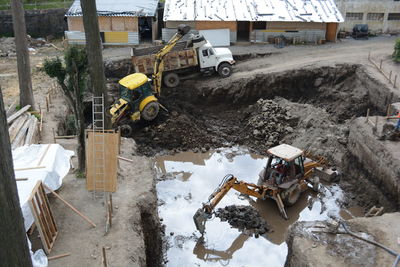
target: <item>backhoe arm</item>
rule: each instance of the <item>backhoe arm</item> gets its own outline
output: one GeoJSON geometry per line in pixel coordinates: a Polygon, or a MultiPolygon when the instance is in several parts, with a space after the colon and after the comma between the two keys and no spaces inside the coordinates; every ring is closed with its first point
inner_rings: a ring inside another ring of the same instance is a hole
{"type": "Polygon", "coordinates": [[[178,30],[165,46],[155,55],[154,71],[152,76],[154,85],[154,89],[157,94],[159,95],[161,91],[161,88],[162,76],[164,69],[164,56],[170,52],[175,46],[182,37],[190,31],[190,27],[182,24],[178,26],[178,30]]]}
{"type": "Polygon", "coordinates": [[[241,193],[247,195],[263,199],[265,196],[266,191],[263,187],[237,180],[237,178],[232,175],[226,175],[221,184],[209,197],[207,203],[204,203],[202,208],[198,209],[193,218],[197,229],[203,234],[205,230],[205,222],[210,219],[213,211],[218,204],[229,191],[232,188],[241,193]]]}

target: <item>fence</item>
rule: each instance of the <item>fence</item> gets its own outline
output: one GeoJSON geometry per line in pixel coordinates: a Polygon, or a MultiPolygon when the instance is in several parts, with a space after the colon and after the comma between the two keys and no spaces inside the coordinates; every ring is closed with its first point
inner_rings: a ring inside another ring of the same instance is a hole
{"type": "Polygon", "coordinates": [[[371,53],[368,54],[368,59],[383,75],[389,82],[389,83],[393,85],[393,88],[397,88],[398,90],[397,83],[398,75],[396,74],[394,75],[392,70],[390,70],[390,72],[386,73],[383,67],[383,59],[380,59],[379,65],[373,61],[371,57],[371,53]],[[392,79],[393,77],[393,81],[392,79]]]}

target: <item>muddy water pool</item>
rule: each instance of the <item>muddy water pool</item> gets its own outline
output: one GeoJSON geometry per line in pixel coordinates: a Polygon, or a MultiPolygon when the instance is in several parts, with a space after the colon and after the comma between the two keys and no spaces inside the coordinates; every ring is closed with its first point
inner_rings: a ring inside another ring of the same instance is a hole
{"type": "Polygon", "coordinates": [[[201,207],[203,202],[207,202],[208,197],[218,186],[226,174],[232,174],[241,180],[253,183],[257,183],[259,173],[265,165],[268,158],[250,153],[246,150],[238,147],[203,153],[184,152],[169,156],[158,156],[154,162],[158,177],[157,190],[159,202],[159,215],[166,227],[165,231],[168,244],[168,248],[166,252],[167,266],[278,266],[284,266],[288,250],[285,240],[285,234],[289,226],[297,221],[325,220],[330,216],[339,216],[347,219],[357,213],[357,209],[340,210],[340,201],[343,197],[343,191],[336,185],[322,185],[319,193],[314,193],[311,189],[303,193],[295,206],[286,208],[289,220],[285,220],[281,217],[274,201],[270,200],[264,201],[249,197],[243,197],[236,191],[232,190],[222,199],[216,208],[222,208],[228,205],[252,205],[269,224],[271,232],[257,238],[248,236],[216,217],[206,223],[206,234],[202,237],[196,229],[192,218],[197,209],[201,207]]]}

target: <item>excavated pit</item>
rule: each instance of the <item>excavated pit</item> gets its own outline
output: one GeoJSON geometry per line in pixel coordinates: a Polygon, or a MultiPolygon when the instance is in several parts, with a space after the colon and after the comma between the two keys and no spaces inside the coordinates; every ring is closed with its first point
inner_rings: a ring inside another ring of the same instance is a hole
{"type": "MultiPolygon", "coordinates": [[[[343,197],[339,203],[342,208],[357,207],[364,212],[374,205],[385,207],[386,212],[398,210],[391,197],[386,191],[373,182],[373,177],[366,177],[362,164],[349,155],[348,146],[349,127],[355,117],[365,116],[367,109],[370,109],[370,115],[383,115],[388,104],[398,100],[385,86],[369,76],[364,68],[358,65],[344,65],[315,68],[309,67],[290,71],[234,77],[227,79],[205,78],[200,81],[185,81],[181,86],[171,89],[164,88],[159,100],[170,112],[161,112],[155,121],[148,123],[141,122],[134,125],[133,137],[138,145],[138,153],[147,156],[179,153],[184,151],[203,152],[224,147],[246,147],[252,152],[263,156],[269,147],[282,143],[287,143],[323,156],[342,173],[340,181],[336,181],[343,192],[343,197]],[[357,179],[363,179],[361,184],[357,179]]],[[[189,236],[175,236],[174,242],[183,243],[187,238],[201,247],[202,241],[189,236]]],[[[194,249],[203,254],[204,249],[194,249]]]]}

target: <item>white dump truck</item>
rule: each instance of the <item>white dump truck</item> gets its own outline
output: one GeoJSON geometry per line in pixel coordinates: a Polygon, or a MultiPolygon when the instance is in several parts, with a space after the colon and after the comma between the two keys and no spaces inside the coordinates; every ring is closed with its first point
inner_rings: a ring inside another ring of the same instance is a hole
{"type": "MultiPolygon", "coordinates": [[[[229,77],[232,73],[232,67],[235,63],[231,51],[227,48],[215,48],[206,40],[201,36],[194,36],[192,35],[187,42],[179,42],[164,58],[164,64],[163,83],[168,87],[177,87],[181,79],[190,77],[197,73],[210,74],[217,72],[222,78],[229,77]]],[[[135,72],[142,73],[149,75],[153,74],[155,55],[164,46],[152,46],[154,47],[138,49],[132,48],[131,54],[132,58],[132,62],[135,72]]]]}

